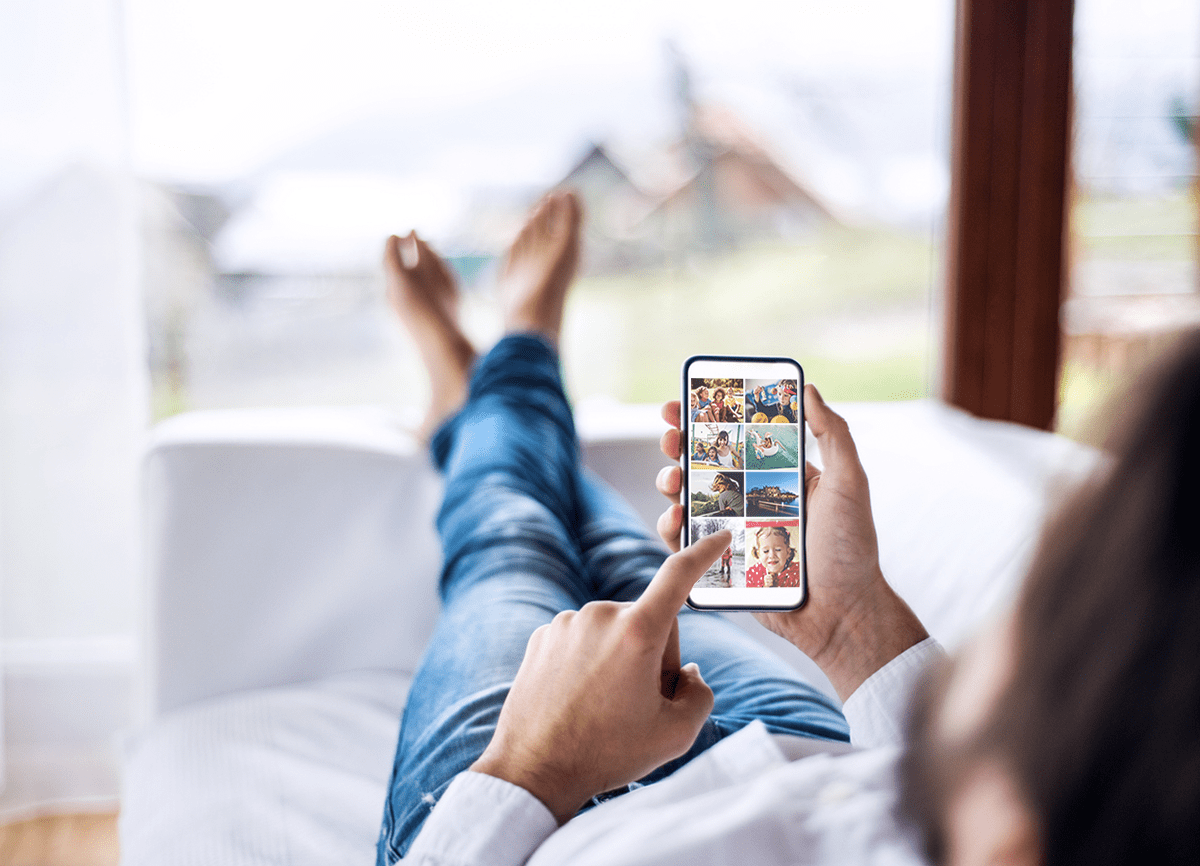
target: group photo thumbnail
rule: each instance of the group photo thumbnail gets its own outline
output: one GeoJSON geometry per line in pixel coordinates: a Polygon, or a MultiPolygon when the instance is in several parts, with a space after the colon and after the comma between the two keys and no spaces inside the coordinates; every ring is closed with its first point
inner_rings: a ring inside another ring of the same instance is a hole
{"type": "Polygon", "coordinates": [[[755,424],[796,424],[800,415],[799,404],[798,381],[793,379],[764,380],[758,379],[744,380],[745,422],[755,424]]]}
{"type": "Polygon", "coordinates": [[[745,457],[744,426],[739,424],[696,423],[692,425],[690,465],[693,470],[728,468],[739,470],[745,468],[745,457]]]}
{"type": "Polygon", "coordinates": [[[737,378],[692,378],[689,385],[689,405],[690,419],[692,423],[742,423],[744,419],[745,405],[744,380],[737,378]]]}

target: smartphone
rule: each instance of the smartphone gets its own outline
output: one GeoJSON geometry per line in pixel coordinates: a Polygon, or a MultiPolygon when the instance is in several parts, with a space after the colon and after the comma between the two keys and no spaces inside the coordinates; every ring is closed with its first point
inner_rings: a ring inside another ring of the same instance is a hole
{"type": "Polygon", "coordinates": [[[794,359],[773,357],[693,356],[685,360],[682,371],[682,501],[685,515],[681,542],[684,546],[726,528],[733,533],[732,543],[694,586],[687,600],[691,608],[711,610],[790,610],[804,605],[807,594],[805,555],[805,468],[802,369],[794,359]]]}

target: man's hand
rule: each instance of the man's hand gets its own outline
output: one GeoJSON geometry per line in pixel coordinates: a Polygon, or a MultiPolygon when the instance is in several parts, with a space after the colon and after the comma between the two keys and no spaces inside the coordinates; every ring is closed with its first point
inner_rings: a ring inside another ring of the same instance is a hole
{"type": "MultiPolygon", "coordinates": [[[[876,535],[871,510],[867,479],[846,422],[826,405],[814,386],[806,384],[803,397],[806,420],[818,442],[825,470],[806,465],[806,540],[809,598],[805,606],[797,611],[754,614],[763,625],[788,640],[819,664],[844,701],[870,674],[928,635],[917,618],[886,582],[880,570],[876,535]]],[[[658,519],[658,532],[673,550],[678,550],[684,510],[678,502],[681,482],[680,467],[664,467],[655,482],[660,492],[676,502],[658,519]]],[[[672,427],[661,438],[662,453],[674,460],[680,459],[680,404],[674,400],[663,407],[663,417],[672,427]]]]}
{"type": "Polygon", "coordinates": [[[578,611],[564,611],[532,634],[521,666],[501,712],[493,739],[471,770],[504,779],[535,794],[563,824],[592,796],[634,781],[689,749],[713,706],[713,695],[694,664],[681,667],[677,615],[693,585],[732,540],[728,531],[714,534],[666,560],[642,596],[634,603],[591,602],[578,611]]]}

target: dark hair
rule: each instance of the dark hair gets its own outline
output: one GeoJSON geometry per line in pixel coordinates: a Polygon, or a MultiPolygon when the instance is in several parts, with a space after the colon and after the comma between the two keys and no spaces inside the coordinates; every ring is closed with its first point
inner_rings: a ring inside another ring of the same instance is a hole
{"type": "MultiPolygon", "coordinates": [[[[945,854],[933,803],[948,801],[967,764],[983,756],[997,761],[1007,770],[1037,823],[1045,864],[1200,863],[1200,331],[1186,336],[1165,361],[1146,374],[1114,413],[1125,416],[1110,444],[1110,458],[1098,477],[1076,495],[1047,527],[1016,608],[1013,677],[998,698],[990,721],[957,756],[958,771],[931,774],[929,721],[933,700],[916,700],[910,724],[914,737],[902,774],[906,785],[903,807],[925,828],[928,853],[936,860],[945,854]]],[[[928,696],[940,690],[945,672],[933,674],[923,687],[928,696]]]]}

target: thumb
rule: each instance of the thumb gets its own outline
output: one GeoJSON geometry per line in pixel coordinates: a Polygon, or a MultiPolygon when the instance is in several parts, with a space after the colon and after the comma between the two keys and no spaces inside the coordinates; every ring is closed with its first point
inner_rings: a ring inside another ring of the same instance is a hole
{"type": "Polygon", "coordinates": [[[684,752],[690,746],[699,730],[711,712],[714,702],[713,692],[703,678],[698,667],[694,662],[680,668],[673,698],[669,704],[670,712],[679,726],[691,732],[689,738],[683,747],[684,752]]]}
{"type": "Polygon", "coordinates": [[[815,387],[810,383],[805,385],[803,400],[805,419],[817,440],[825,471],[831,479],[866,479],[848,424],[842,417],[829,408],[815,387]]]}

